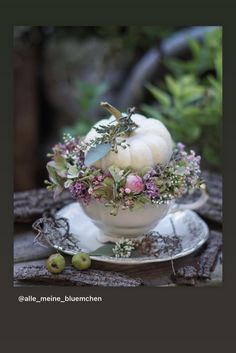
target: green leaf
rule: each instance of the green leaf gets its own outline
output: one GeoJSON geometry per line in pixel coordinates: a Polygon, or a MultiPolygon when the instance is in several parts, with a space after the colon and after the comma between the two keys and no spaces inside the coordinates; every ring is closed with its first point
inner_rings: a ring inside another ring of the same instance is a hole
{"type": "Polygon", "coordinates": [[[166,107],[170,107],[171,105],[171,99],[169,95],[165,92],[156,87],[151,84],[147,84],[146,86],[147,88],[152,94],[159,102],[161,104],[166,107]]]}
{"type": "Polygon", "coordinates": [[[186,136],[189,142],[193,142],[197,140],[200,136],[201,134],[201,127],[199,125],[191,124],[185,124],[188,125],[188,131],[187,129],[188,133],[187,136],[186,136]]]}
{"type": "Polygon", "coordinates": [[[170,75],[166,76],[165,81],[166,79],[166,84],[171,94],[177,97],[181,92],[179,91],[181,91],[180,87],[176,81],[170,76],[168,76],[170,75]]]}
{"type": "Polygon", "coordinates": [[[172,58],[168,59],[166,59],[165,64],[165,65],[169,71],[177,77],[181,76],[184,72],[184,70],[183,63],[180,61],[176,59],[172,58]]]}
{"type": "Polygon", "coordinates": [[[219,52],[215,57],[214,62],[215,62],[215,66],[217,74],[217,76],[221,83],[222,80],[222,76],[224,74],[222,73],[223,69],[222,64],[222,53],[219,52]]]}
{"type": "Polygon", "coordinates": [[[196,59],[200,56],[201,52],[201,47],[198,41],[191,38],[189,38],[189,45],[193,54],[194,55],[196,59]]]}
{"type": "Polygon", "coordinates": [[[102,83],[96,84],[81,80],[75,80],[75,85],[78,90],[78,94],[79,104],[81,108],[82,112],[82,115],[87,113],[90,109],[98,103],[99,99],[99,98],[108,88],[107,84],[106,83],[102,83]]]}
{"type": "Polygon", "coordinates": [[[182,93],[184,104],[188,104],[193,103],[193,102],[198,100],[201,99],[204,93],[204,88],[200,86],[194,86],[196,87],[191,86],[193,87],[186,87],[183,91],[182,93]]]}
{"type": "Polygon", "coordinates": [[[188,86],[196,84],[196,77],[195,79],[194,75],[190,74],[186,74],[188,75],[183,75],[185,76],[181,77],[179,81],[182,87],[182,88],[186,87],[190,87],[188,86]]]}
{"type": "Polygon", "coordinates": [[[65,159],[66,158],[64,158],[60,155],[59,154],[55,154],[54,159],[57,168],[66,169],[67,165],[67,163],[65,159]]]}
{"type": "Polygon", "coordinates": [[[55,175],[60,176],[58,177],[64,178],[66,177],[67,169],[67,164],[64,158],[58,155],[55,155],[54,158],[54,160],[49,162],[48,164],[49,168],[47,168],[49,173],[55,178],[55,175]]]}
{"type": "Polygon", "coordinates": [[[64,184],[65,189],[66,188],[69,188],[73,182],[72,180],[67,180],[64,184]]]}
{"type": "Polygon", "coordinates": [[[57,176],[55,168],[52,164],[52,163],[56,163],[52,161],[52,162],[47,163],[47,166],[46,167],[48,171],[50,180],[53,182],[51,183],[57,184],[57,176]]]}
{"type": "Polygon", "coordinates": [[[208,80],[209,83],[212,87],[220,96],[221,99],[222,97],[221,98],[222,94],[222,84],[216,79],[212,76],[208,76],[207,80],[208,80]]]}
{"type": "Polygon", "coordinates": [[[64,133],[68,133],[75,137],[80,136],[85,136],[89,131],[92,128],[93,124],[90,120],[89,122],[89,117],[87,114],[85,117],[81,116],[80,119],[79,123],[78,123],[71,127],[68,126],[63,128],[61,131],[61,133],[62,137],[64,133]],[[81,120],[83,119],[87,119],[85,121],[81,120]]]}
{"type": "Polygon", "coordinates": [[[72,179],[78,177],[79,173],[79,171],[77,167],[73,165],[70,165],[68,169],[68,171],[67,178],[72,179]]]}
{"type": "Polygon", "coordinates": [[[49,175],[49,177],[52,183],[56,185],[61,185],[62,179],[59,175],[58,175],[55,161],[51,161],[49,162],[48,162],[46,167],[48,171],[49,175]]]}
{"type": "Polygon", "coordinates": [[[219,156],[215,150],[210,146],[205,145],[203,149],[203,155],[205,159],[213,165],[218,166],[220,165],[221,161],[221,156],[219,156]]]}
{"type": "Polygon", "coordinates": [[[109,244],[106,244],[100,247],[94,251],[90,253],[89,254],[89,255],[94,256],[113,256],[114,258],[114,254],[112,250],[114,248],[114,244],[107,243],[109,244]]]}
{"type": "Polygon", "coordinates": [[[85,162],[84,162],[87,167],[91,166],[94,163],[102,158],[106,155],[108,154],[108,153],[111,149],[112,145],[109,143],[100,143],[102,144],[98,144],[95,146],[90,148],[86,155],[85,160],[85,162]]]}
{"type": "Polygon", "coordinates": [[[118,167],[112,166],[110,168],[109,166],[109,171],[111,174],[115,182],[115,183],[119,183],[122,178],[122,176],[120,173],[121,170],[118,167]]]}
{"type": "Polygon", "coordinates": [[[54,189],[54,198],[57,198],[63,191],[63,187],[60,185],[56,185],[56,187],[54,189]]]}
{"type": "Polygon", "coordinates": [[[183,107],[182,111],[182,115],[184,119],[185,117],[189,119],[195,118],[199,118],[198,117],[201,113],[201,112],[197,106],[190,105],[188,106],[183,107]]]}
{"type": "Polygon", "coordinates": [[[162,119],[162,115],[160,113],[157,108],[149,106],[150,105],[144,104],[141,107],[142,111],[150,117],[153,118],[160,120],[162,119]]]}
{"type": "Polygon", "coordinates": [[[113,187],[114,181],[113,182],[112,178],[108,177],[106,177],[103,182],[103,185],[109,187],[113,187]]]}

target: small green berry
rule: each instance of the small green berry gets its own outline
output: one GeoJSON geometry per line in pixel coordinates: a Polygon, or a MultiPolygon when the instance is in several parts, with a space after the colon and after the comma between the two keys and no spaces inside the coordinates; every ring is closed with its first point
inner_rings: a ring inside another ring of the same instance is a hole
{"type": "Polygon", "coordinates": [[[61,254],[57,253],[58,254],[53,254],[48,258],[47,263],[47,268],[49,272],[54,273],[60,273],[64,270],[65,266],[65,259],[61,254]]]}
{"type": "Polygon", "coordinates": [[[91,265],[91,260],[88,254],[86,253],[80,252],[76,254],[72,257],[72,265],[78,270],[84,270],[88,269],[91,265]]]}

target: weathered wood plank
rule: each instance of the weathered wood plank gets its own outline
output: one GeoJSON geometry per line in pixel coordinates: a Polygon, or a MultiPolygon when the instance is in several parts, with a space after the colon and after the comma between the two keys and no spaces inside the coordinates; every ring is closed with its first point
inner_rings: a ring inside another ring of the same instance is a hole
{"type": "MultiPolygon", "coordinates": [[[[218,255],[221,250],[222,246],[222,233],[215,231],[211,231],[210,234],[209,239],[202,249],[199,256],[193,264],[185,266],[180,267],[177,271],[176,275],[174,279],[177,284],[196,285],[197,281],[202,280],[210,280],[212,277],[212,271],[213,273],[218,259],[218,255]]],[[[219,271],[220,269],[218,266],[216,271],[219,271]]],[[[222,279],[222,273],[221,271],[221,281],[222,279]]],[[[222,271],[222,264],[221,264],[221,270],[222,271]]],[[[216,281],[216,276],[214,278],[216,281]]]]}
{"type": "Polygon", "coordinates": [[[198,264],[198,270],[197,274],[198,278],[203,279],[210,279],[211,277],[211,273],[213,270],[216,262],[217,256],[222,247],[222,236],[221,232],[211,231],[210,236],[205,249],[201,254],[197,266],[198,264]]]}
{"type": "Polygon", "coordinates": [[[142,285],[142,281],[139,279],[133,279],[124,274],[117,272],[105,271],[93,269],[89,269],[85,271],[79,271],[75,270],[72,266],[67,266],[62,273],[58,274],[53,274],[48,271],[44,264],[29,264],[23,265],[18,264],[14,269],[14,279],[18,281],[45,282],[51,285],[78,286],[88,286],[111,287],[136,287],[142,285]]]}
{"type": "Polygon", "coordinates": [[[64,206],[72,201],[70,194],[66,192],[62,194],[56,201],[53,197],[53,193],[47,192],[49,191],[45,188],[41,189],[35,189],[24,192],[20,192],[14,193],[14,205],[13,203],[14,211],[14,221],[18,223],[31,223],[38,218],[44,213],[48,211],[58,210],[64,206]]]}

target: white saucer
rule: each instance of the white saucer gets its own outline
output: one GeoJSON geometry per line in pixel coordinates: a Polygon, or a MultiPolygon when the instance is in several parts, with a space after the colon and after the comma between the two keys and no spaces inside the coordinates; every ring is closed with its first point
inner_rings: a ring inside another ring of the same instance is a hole
{"type": "MultiPolygon", "coordinates": [[[[202,246],[208,238],[209,231],[207,225],[194,211],[188,210],[181,210],[172,214],[168,215],[153,229],[163,235],[173,236],[173,229],[171,225],[170,218],[171,217],[176,229],[176,233],[181,241],[182,249],[171,257],[166,254],[161,257],[151,256],[141,256],[126,258],[117,258],[113,256],[104,255],[100,256],[91,255],[91,259],[109,263],[131,265],[166,261],[182,257],[192,253],[202,246]]],[[[70,233],[72,233],[81,251],[84,251],[90,253],[96,250],[105,244],[98,241],[97,237],[99,230],[84,213],[78,202],[74,202],[61,209],[57,214],[58,219],[62,217],[68,220],[70,228],[70,233]]],[[[55,248],[67,254],[72,255],[78,252],[78,247],[65,249],[65,247],[62,248],[59,243],[54,245],[55,248]]]]}

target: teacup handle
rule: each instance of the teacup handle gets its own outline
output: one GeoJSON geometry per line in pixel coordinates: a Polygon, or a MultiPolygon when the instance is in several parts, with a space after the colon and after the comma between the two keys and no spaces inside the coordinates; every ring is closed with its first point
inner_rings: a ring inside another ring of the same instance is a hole
{"type": "Polygon", "coordinates": [[[203,184],[201,186],[201,194],[199,198],[196,201],[184,204],[178,203],[174,203],[170,210],[170,213],[173,213],[180,210],[185,209],[189,209],[194,210],[198,209],[203,206],[206,202],[208,200],[209,196],[206,190],[206,186],[207,185],[203,184]]]}

